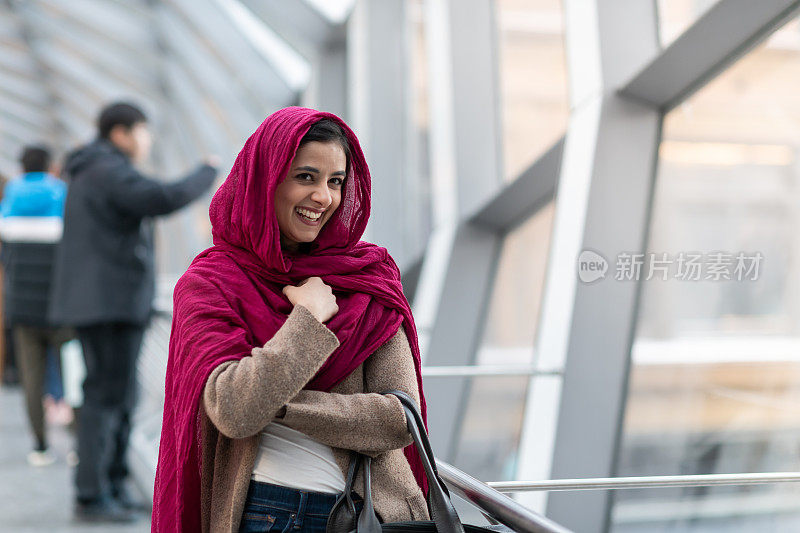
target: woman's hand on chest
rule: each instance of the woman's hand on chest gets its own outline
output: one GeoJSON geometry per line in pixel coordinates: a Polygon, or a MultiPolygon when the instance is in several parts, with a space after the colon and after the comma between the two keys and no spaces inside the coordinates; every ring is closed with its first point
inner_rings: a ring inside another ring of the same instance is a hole
{"type": "Polygon", "coordinates": [[[283,292],[292,304],[297,305],[302,305],[308,309],[319,321],[323,323],[333,317],[339,310],[335,297],[330,286],[324,283],[320,277],[314,276],[300,282],[297,286],[289,285],[284,286],[283,292]]]}

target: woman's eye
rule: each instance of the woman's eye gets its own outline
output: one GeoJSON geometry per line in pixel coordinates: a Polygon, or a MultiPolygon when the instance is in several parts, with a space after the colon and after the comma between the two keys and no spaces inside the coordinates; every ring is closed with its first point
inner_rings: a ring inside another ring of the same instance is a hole
{"type": "Polygon", "coordinates": [[[335,177],[330,180],[330,181],[334,182],[335,185],[341,186],[344,182],[343,178],[337,177],[335,177]]]}
{"type": "Polygon", "coordinates": [[[296,176],[299,179],[303,181],[313,181],[313,177],[311,174],[307,173],[303,173],[296,176]],[[306,178],[310,178],[310,180],[308,179],[306,178]]]}

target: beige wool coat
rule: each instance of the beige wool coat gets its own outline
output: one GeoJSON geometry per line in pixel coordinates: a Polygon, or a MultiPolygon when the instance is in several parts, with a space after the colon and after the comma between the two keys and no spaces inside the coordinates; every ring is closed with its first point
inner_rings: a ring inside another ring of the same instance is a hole
{"type": "MultiPolygon", "coordinates": [[[[302,390],[339,344],[337,337],[304,306],[296,304],[284,324],[264,346],[253,348],[251,355],[240,360],[224,362],[213,370],[206,383],[200,408],[202,440],[201,500],[202,530],[216,532],[238,531],[263,428],[286,406],[285,414],[280,422],[332,447],[336,461],[346,477],[350,449],[371,455],[372,494],[376,511],[383,522],[429,519],[427,504],[402,450],[412,439],[406,427],[405,413],[399,400],[393,396],[383,396],[380,392],[391,389],[404,390],[419,403],[419,394],[410,345],[403,327],[330,392],[302,390]]],[[[363,472],[359,471],[353,490],[363,497],[363,472]]]]}

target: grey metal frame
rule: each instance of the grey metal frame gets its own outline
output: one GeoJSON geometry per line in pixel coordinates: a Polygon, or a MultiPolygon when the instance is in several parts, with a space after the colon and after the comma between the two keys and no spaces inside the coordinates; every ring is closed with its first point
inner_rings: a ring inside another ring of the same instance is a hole
{"type": "Polygon", "coordinates": [[[258,16],[292,47],[305,57],[311,64],[312,73],[309,85],[305,92],[302,104],[333,113],[341,117],[348,117],[347,100],[348,76],[347,23],[333,23],[305,0],[290,2],[275,0],[242,0],[242,3],[258,16]]]}
{"type": "Polygon", "coordinates": [[[401,200],[407,197],[408,181],[415,178],[409,173],[407,133],[409,126],[409,89],[405,81],[407,73],[407,52],[405,26],[401,23],[406,17],[406,0],[386,0],[381,2],[357,1],[353,12],[347,43],[351,67],[348,83],[350,87],[349,116],[365,152],[372,177],[372,212],[379,215],[371,216],[365,234],[365,240],[377,242],[386,247],[398,264],[405,264],[407,260],[420,252],[424,243],[420,243],[416,250],[408,250],[402,228],[413,230],[415,223],[409,211],[409,203],[401,200]]]}
{"type": "Polygon", "coordinates": [[[798,2],[790,0],[762,0],[755,2],[744,0],[721,0],[716,3],[667,48],[662,51],[634,76],[620,87],[619,92],[623,96],[641,101],[652,107],[668,110],[687,98],[696,90],[750,50],[797,13],[798,2]]]}
{"type": "MultiPolygon", "coordinates": [[[[519,457],[518,478],[614,476],[626,396],[630,348],[635,329],[639,287],[634,283],[580,284],[576,278],[576,258],[581,249],[590,248],[602,252],[610,262],[620,253],[645,251],[663,111],[674,106],[756,44],[796,12],[798,2],[721,0],[664,51],[658,44],[656,4],[631,0],[564,0],[572,114],[567,135],[517,179],[491,194],[465,219],[456,215],[454,228],[439,222],[423,261],[418,294],[427,366],[453,365],[452,376],[427,387],[436,430],[431,437],[446,460],[453,451],[461,417],[451,418],[463,401],[465,383],[455,376],[481,373],[467,368],[478,342],[496,257],[503,234],[539,209],[556,189],[556,212],[544,300],[535,352],[539,355],[535,367],[555,370],[549,375],[532,374],[519,457]],[[467,229],[478,234],[486,230],[485,244],[462,238],[467,229]],[[466,261],[461,248],[471,248],[474,254],[466,261]],[[450,245],[446,252],[436,247],[441,241],[450,245]],[[435,262],[440,267],[425,269],[428,262],[435,262]],[[465,297],[463,287],[470,287],[471,294],[465,297]]],[[[612,503],[607,493],[520,495],[520,501],[546,511],[557,521],[581,531],[606,531],[612,503]]],[[[457,40],[448,36],[447,2],[429,1],[429,21],[444,38],[432,43],[431,56],[448,52],[457,40]]],[[[434,133],[456,128],[464,110],[453,105],[454,98],[441,98],[433,87],[431,103],[455,111],[441,113],[434,133]]],[[[455,157],[455,188],[462,194],[471,174],[460,166],[477,160],[472,154],[455,157]]],[[[475,149],[475,145],[452,136],[449,142],[434,143],[433,165],[455,145],[475,149]]],[[[470,78],[459,71],[457,60],[447,81],[456,86],[470,78]]],[[[459,52],[470,58],[471,44],[460,43],[459,52]]]]}
{"type": "MultiPolygon", "coordinates": [[[[473,363],[482,332],[501,241],[501,234],[496,227],[486,225],[482,219],[469,220],[501,187],[501,164],[499,156],[499,109],[497,103],[497,67],[493,1],[487,0],[472,1],[469,9],[454,0],[431,0],[426,7],[426,30],[430,68],[431,150],[435,224],[420,274],[418,293],[420,302],[415,301],[415,315],[419,309],[424,362],[429,365],[464,365],[473,363]]],[[[430,437],[444,460],[452,460],[455,454],[470,381],[464,377],[454,377],[426,389],[430,416],[437,429],[430,437]]]]}
{"type": "MultiPolygon", "coordinates": [[[[617,253],[645,251],[662,112],[676,104],[772,32],[783,21],[797,11],[798,2],[721,0],[664,51],[657,45],[655,4],[624,0],[586,2],[566,0],[567,40],[573,112],[566,140],[557,199],[555,227],[537,348],[539,366],[564,367],[564,379],[533,377],[525,417],[518,478],[576,478],[613,476],[619,450],[630,360],[630,347],[635,330],[638,292],[637,284],[611,281],[586,286],[575,279],[577,253],[586,248],[601,252],[612,263],[617,253]]],[[[556,493],[549,495],[520,495],[520,501],[547,510],[547,515],[570,528],[590,532],[608,530],[612,500],[606,491],[586,493],[556,493]]]]}

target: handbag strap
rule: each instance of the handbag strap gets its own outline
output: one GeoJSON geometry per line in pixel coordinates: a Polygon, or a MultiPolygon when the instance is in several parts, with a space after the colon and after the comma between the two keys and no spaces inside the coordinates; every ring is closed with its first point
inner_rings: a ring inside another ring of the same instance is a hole
{"type": "MultiPolygon", "coordinates": [[[[437,533],[464,533],[464,528],[453,505],[446,488],[439,476],[435,466],[435,461],[426,432],[422,423],[422,418],[412,398],[402,391],[393,390],[382,393],[396,395],[400,400],[406,415],[407,425],[418,451],[429,482],[428,503],[437,533]]],[[[374,510],[371,495],[370,468],[371,458],[362,454],[361,459],[364,468],[365,486],[365,502],[359,517],[357,528],[357,533],[380,533],[381,527],[374,510]]]]}
{"type": "MultiPolygon", "coordinates": [[[[326,533],[351,533],[356,529],[357,523],[356,519],[357,515],[355,506],[352,496],[352,492],[355,478],[359,462],[359,453],[351,450],[349,468],[343,493],[339,495],[333,506],[329,515],[326,527],[326,533]]],[[[366,470],[364,475],[369,476],[366,470]]]]}
{"type": "Polygon", "coordinates": [[[360,453],[364,477],[364,502],[361,513],[359,515],[356,529],[358,533],[380,533],[382,529],[380,523],[374,510],[371,493],[371,457],[360,453]]]}
{"type": "MultiPolygon", "coordinates": [[[[424,448],[424,453],[429,459],[436,482],[449,497],[449,490],[439,476],[435,461],[435,456],[432,450],[427,432],[420,412],[415,401],[410,395],[403,391],[399,390],[388,390],[381,394],[392,394],[398,398],[406,411],[407,418],[409,413],[413,416],[418,432],[419,438],[424,448]]],[[[424,454],[420,449],[420,457],[424,454]]],[[[415,438],[415,443],[419,442],[415,438]]],[[[414,436],[412,431],[412,437],[414,436]]]]}

